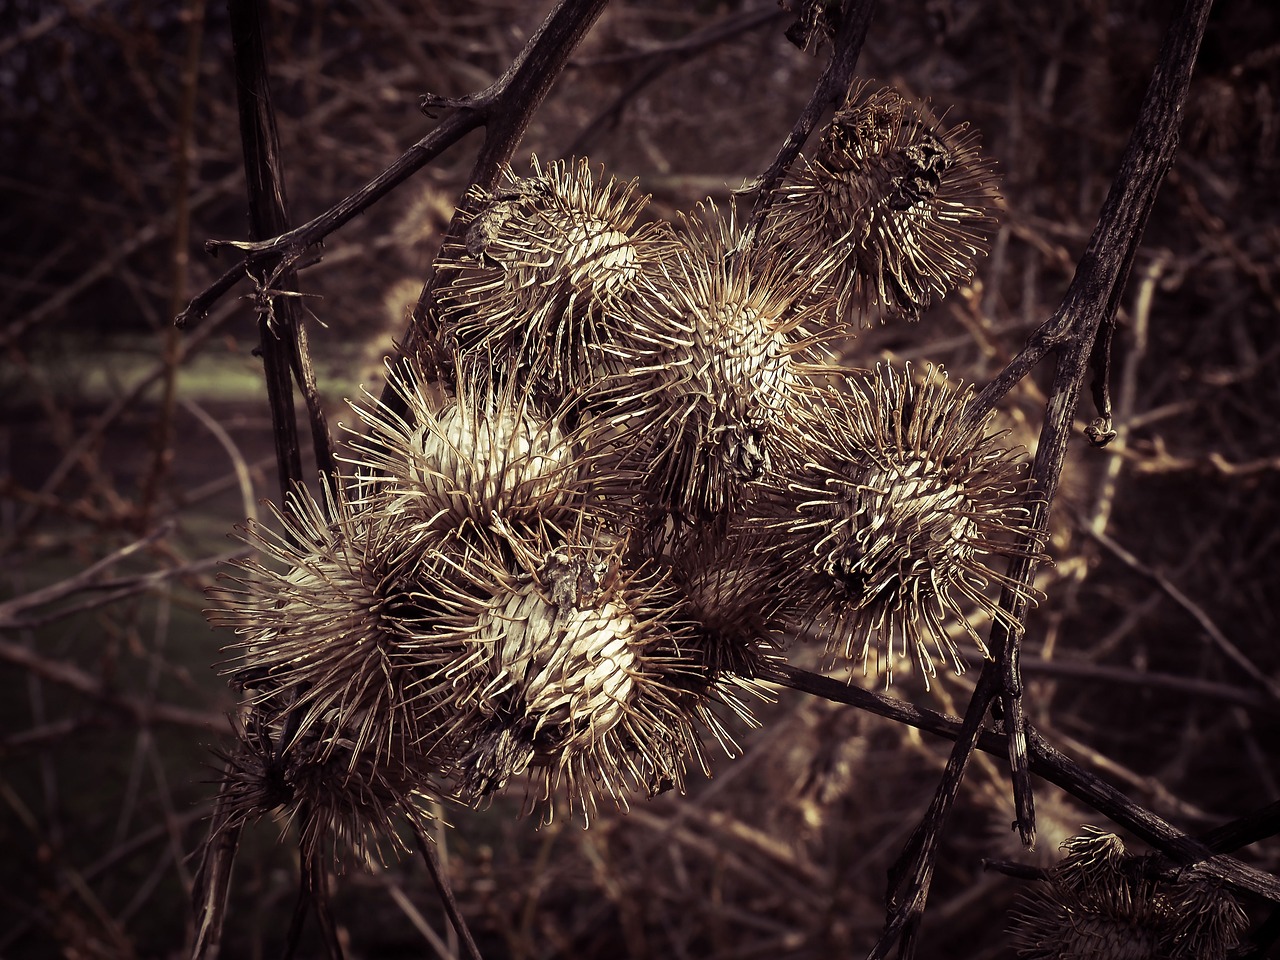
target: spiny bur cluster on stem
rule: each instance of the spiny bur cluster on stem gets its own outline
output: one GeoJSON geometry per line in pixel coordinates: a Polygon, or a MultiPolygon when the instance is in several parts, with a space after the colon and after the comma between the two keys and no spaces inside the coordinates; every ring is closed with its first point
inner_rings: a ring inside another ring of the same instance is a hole
{"type": "Polygon", "coordinates": [[[914,655],[932,676],[934,655],[961,667],[952,624],[983,654],[980,621],[1009,618],[992,596],[1005,580],[993,561],[1016,554],[1027,520],[1021,458],[986,418],[968,416],[971,393],[934,368],[835,369],[829,348],[853,311],[914,315],[970,275],[991,215],[990,167],[963,126],[946,132],[900,94],[856,87],[760,232],[742,230],[734,208],[704,204],[670,224],[653,217],[636,186],[595,173],[585,160],[533,164],[526,175],[506,168],[497,187],[467,193],[455,238],[443,246],[423,353],[392,365],[388,380],[397,402],[359,399],[340,477],[323,481],[319,500],[299,488],[269,524],[242,532],[255,553],[212,591],[211,621],[236,631],[226,672],[244,695],[242,743],[225,774],[234,815],[244,820],[277,810],[304,820],[304,844],[398,844],[397,818],[426,819],[430,800],[480,804],[521,782],[529,810],[548,820],[558,808],[590,817],[600,801],[683,788],[690,769],[708,771],[707,737],[736,753],[735,731],[754,723],[750,701],[788,637],[813,635],[841,662],[869,661],[873,646],[887,682],[895,659],[914,655]]]}
{"type": "Polygon", "coordinates": [[[1019,956],[1028,960],[1119,960],[1156,957],[1172,960],[1223,960],[1237,946],[1247,927],[1247,917],[1231,893],[1212,880],[1168,873],[1156,857],[1128,854],[1121,838],[1095,828],[1086,828],[1086,832],[1062,843],[1063,858],[1048,871],[1047,878],[1024,893],[1012,917],[1011,934],[1019,956]]]}

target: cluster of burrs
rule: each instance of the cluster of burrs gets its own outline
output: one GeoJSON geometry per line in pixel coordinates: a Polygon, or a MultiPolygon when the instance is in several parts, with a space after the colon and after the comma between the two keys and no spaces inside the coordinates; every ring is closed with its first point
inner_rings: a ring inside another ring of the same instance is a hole
{"type": "Polygon", "coordinates": [[[1094,828],[1086,828],[1087,832],[1062,844],[1063,858],[1021,898],[1012,918],[1011,934],[1019,956],[1028,960],[1128,960],[1132,958],[1166,958],[1170,960],[1223,960],[1235,949],[1247,927],[1247,917],[1231,893],[1213,880],[1174,870],[1157,857],[1128,854],[1121,838],[1094,828]]]}
{"type": "Polygon", "coordinates": [[[578,161],[541,164],[464,198],[454,239],[442,249],[423,353],[390,369],[388,399],[360,401],[342,476],[317,501],[300,489],[276,515],[276,530],[251,524],[245,537],[258,553],[219,589],[213,621],[238,632],[229,673],[246,698],[244,745],[229,769],[228,791],[245,817],[275,808],[304,813],[317,832],[359,845],[389,829],[395,813],[421,818],[429,798],[481,803],[516,780],[525,785],[527,806],[549,817],[559,801],[588,816],[600,800],[682,788],[690,768],[706,769],[706,734],[734,752],[733,723],[753,722],[747,701],[787,636],[817,637],[835,660],[876,661],[888,677],[893,660],[913,655],[929,677],[936,669],[931,651],[961,667],[956,641],[1003,612],[991,595],[1005,581],[988,563],[1012,555],[1027,522],[1020,457],[973,407],[973,394],[934,368],[839,369],[830,362],[831,345],[869,316],[918,315],[935,296],[970,278],[991,223],[992,173],[965,127],[945,131],[900,94],[857,87],[824,134],[818,157],[792,176],[759,229],[745,230],[733,210],[705,203],[673,224],[646,217],[647,198],[578,161]]]}

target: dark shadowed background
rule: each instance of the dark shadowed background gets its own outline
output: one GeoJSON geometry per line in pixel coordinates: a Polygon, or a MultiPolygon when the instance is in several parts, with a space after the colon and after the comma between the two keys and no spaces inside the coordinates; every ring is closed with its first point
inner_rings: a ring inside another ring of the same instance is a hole
{"type": "MultiPolygon", "coordinates": [[[[204,253],[204,240],[246,237],[247,217],[227,14],[222,3],[9,0],[0,6],[0,873],[0,957],[180,957],[190,948],[190,884],[234,699],[216,670],[227,638],[204,623],[202,591],[237,544],[226,534],[279,491],[249,283],[181,332],[171,319],[233,260],[204,253]]],[[[1122,302],[1114,382],[1119,439],[1103,452],[1075,443],[1052,523],[1054,536],[1024,648],[1030,718],[1054,744],[1184,830],[1198,832],[1280,798],[1280,614],[1280,10],[1267,3],[1221,0],[1214,11],[1191,92],[1179,158],[1163,188],[1122,302]]],[[[928,802],[949,745],[835,704],[782,691],[734,760],[718,757],[712,778],[590,825],[517,820],[519,794],[481,811],[450,809],[439,847],[486,957],[860,957],[883,924],[884,873],[928,802]]],[[[1064,293],[1115,171],[1173,4],[1135,0],[1070,4],[911,0],[878,11],[858,71],[930,102],[939,117],[975,125],[1002,175],[1001,227],[974,283],[937,303],[920,322],[873,329],[847,345],[848,362],[933,361],[978,384],[996,374],[1064,293]]],[[[638,179],[665,218],[709,196],[721,202],[770,163],[824,64],[783,38],[790,19],[771,2],[613,1],[535,118],[516,159],[586,156],[616,177],[638,179]]],[[[269,58],[292,221],[303,223],[366,182],[433,126],[416,105],[424,92],[456,97],[483,88],[509,65],[550,5],[514,0],[376,3],[272,3],[269,58]]],[[[361,387],[375,391],[475,157],[473,135],[333,236],[299,277],[321,392],[334,428],[361,387]]],[[[982,870],[982,857],[1050,862],[1057,842],[1101,818],[1042,786],[1040,850],[1018,849],[1002,764],[981,758],[971,772],[934,881],[922,956],[1012,957],[1003,929],[1020,881],[982,870]]],[[[445,934],[441,911],[421,863],[350,869],[334,881],[336,916],[353,957],[433,956],[424,926],[445,934]]],[[[296,891],[296,851],[266,822],[248,833],[238,862],[224,956],[275,957],[284,941],[296,891]]],[[[925,685],[905,669],[893,692],[948,713],[963,708],[974,673],[925,685]]],[[[1034,444],[1044,399],[1033,377],[1005,401],[1001,415],[1020,442],[1034,444]]],[[[1239,854],[1264,870],[1280,869],[1280,844],[1271,838],[1239,854]]]]}

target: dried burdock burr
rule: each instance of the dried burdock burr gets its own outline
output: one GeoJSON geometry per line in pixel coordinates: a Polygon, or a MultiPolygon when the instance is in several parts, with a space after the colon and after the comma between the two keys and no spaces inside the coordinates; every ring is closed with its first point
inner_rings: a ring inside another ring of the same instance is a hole
{"type": "Polygon", "coordinates": [[[244,818],[281,806],[291,813],[304,809],[303,841],[312,847],[326,837],[362,845],[368,835],[393,836],[391,821],[398,810],[414,815],[422,798],[437,793],[430,784],[443,759],[427,755],[419,747],[438,703],[433,677],[458,654],[437,645],[404,643],[430,635],[434,584],[417,560],[421,548],[403,541],[392,516],[365,500],[355,505],[327,488],[322,504],[300,489],[290,495],[287,511],[275,509],[278,531],[253,523],[242,534],[258,555],[234,562],[238,570],[209,591],[217,606],[207,614],[211,623],[236,631],[228,673],[245,695],[246,729],[228,776],[244,818]]]}
{"type": "Polygon", "coordinates": [[[814,383],[800,428],[796,429],[798,472],[770,483],[760,520],[779,538],[785,585],[797,599],[799,617],[847,659],[868,662],[872,646],[888,683],[895,658],[915,654],[927,678],[937,674],[930,647],[960,671],[964,665],[947,625],[956,623],[985,655],[986,649],[971,619],[975,612],[1020,628],[991,595],[991,588],[1012,582],[989,565],[991,558],[1018,554],[1016,538],[1028,530],[1021,451],[1003,446],[1002,434],[990,432],[991,415],[974,423],[965,416],[973,391],[950,383],[940,369],[930,368],[918,383],[910,366],[901,369],[880,365],[870,376],[814,383]]]}
{"type": "Polygon", "coordinates": [[[963,123],[946,129],[928,118],[924,109],[890,88],[875,90],[865,82],[855,86],[824,132],[816,158],[801,162],[776,202],[763,241],[781,251],[809,251],[821,254],[819,294],[829,299],[838,318],[864,321],[876,312],[915,319],[935,298],[972,279],[976,260],[984,254],[995,225],[993,211],[997,198],[992,163],[980,155],[978,134],[963,123]]]}
{"type": "MultiPolygon", "coordinates": [[[[494,381],[476,373],[472,364],[456,358],[457,383],[449,390],[424,381],[415,367],[392,369],[388,381],[407,409],[403,416],[375,399],[353,407],[369,433],[352,441],[354,453],[347,461],[372,479],[369,485],[395,501],[401,523],[446,533],[488,526],[496,516],[510,522],[553,520],[585,489],[590,459],[561,415],[542,413],[526,387],[514,379],[494,381]]],[[[592,489],[607,494],[615,474],[596,470],[591,478],[592,489]]]]}
{"type": "Polygon", "coordinates": [[[284,827],[297,826],[299,847],[308,863],[322,857],[341,867],[353,853],[357,862],[384,862],[406,850],[399,827],[405,820],[423,826],[432,820],[431,807],[440,797],[436,768],[421,755],[409,750],[379,758],[355,753],[352,741],[318,729],[295,729],[294,715],[287,712],[271,721],[256,706],[247,708],[236,747],[219,754],[224,763],[225,830],[269,816],[280,818],[284,827]]]}
{"type": "Polygon", "coordinates": [[[1157,957],[1166,960],[1222,960],[1236,947],[1247,926],[1247,918],[1231,894],[1213,881],[1184,874],[1175,877],[1163,870],[1155,858],[1128,854],[1120,838],[1092,827],[1062,844],[1063,858],[1049,870],[1046,879],[1029,888],[1020,898],[1011,918],[1010,934],[1019,956],[1028,960],[1136,960],[1157,957]]]}
{"type": "Polygon", "coordinates": [[[819,356],[818,341],[805,326],[818,318],[803,306],[809,283],[781,259],[747,254],[735,213],[708,204],[686,219],[679,255],[664,263],[659,309],[636,318],[635,332],[627,349],[625,371],[600,385],[593,399],[618,441],[622,464],[640,471],[645,492],[655,504],[690,522],[721,518],[740,506],[747,485],[768,474],[781,449],[775,432],[785,426],[800,370],[819,356]]]}
{"type": "Polygon", "coordinates": [[[460,758],[454,771],[459,799],[478,804],[524,773],[531,776],[526,804],[549,820],[561,795],[570,809],[590,818],[602,798],[625,805],[629,794],[682,786],[690,761],[706,766],[696,727],[706,696],[686,693],[677,683],[681,674],[695,672],[700,664],[683,654],[689,630],[671,617],[677,602],[672,590],[651,573],[629,569],[621,563],[626,545],[603,534],[586,532],[595,525],[585,522],[569,536],[548,530],[534,536],[509,528],[486,549],[478,546],[460,558],[436,634],[467,651],[447,671],[456,721],[449,726],[450,752],[460,758]]]}
{"type": "Polygon", "coordinates": [[[505,166],[498,187],[471,192],[461,207],[470,214],[462,244],[446,245],[435,265],[441,279],[436,298],[441,321],[463,355],[491,358],[496,375],[522,378],[538,396],[556,405],[608,368],[610,345],[629,328],[632,312],[646,309],[646,272],[670,253],[671,237],[665,223],[640,221],[649,197],[637,194],[635,181],[625,184],[593,174],[586,160],[552,162],[544,167],[533,157],[531,176],[521,177],[505,166]]]}

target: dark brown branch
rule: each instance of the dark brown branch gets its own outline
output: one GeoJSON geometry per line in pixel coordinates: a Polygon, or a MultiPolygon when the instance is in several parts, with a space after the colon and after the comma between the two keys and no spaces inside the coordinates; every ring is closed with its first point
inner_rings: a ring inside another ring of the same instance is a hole
{"type": "MultiPolygon", "coordinates": [[[[608,0],[561,0],[532,37],[518,58],[499,81],[482,94],[448,103],[461,106],[466,113],[482,111],[485,128],[485,139],[471,174],[468,188],[487,189],[495,183],[502,166],[510,160],[533,115],[568,62],[570,56],[603,10],[608,0]]],[[[418,356],[423,339],[431,339],[430,318],[437,275],[432,271],[428,275],[401,345],[401,354],[406,357],[418,356]]],[[[381,403],[398,416],[405,414],[404,399],[388,384],[382,392],[381,403]]],[[[461,209],[454,214],[443,243],[461,239],[461,209]]],[[[426,106],[440,105],[445,102],[436,97],[427,101],[426,106]]]]}
{"type": "Polygon", "coordinates": [[[214,249],[226,246],[249,251],[243,259],[190,301],[187,307],[174,321],[180,327],[203,317],[237,282],[259,266],[269,266],[294,251],[299,251],[316,244],[367,209],[484,122],[483,115],[475,111],[459,111],[447,117],[369,183],[309,222],[269,240],[255,243],[229,242],[212,244],[214,249]]]}
{"type": "MultiPolygon", "coordinates": [[[[1197,872],[1218,878],[1238,890],[1251,893],[1280,904],[1280,879],[1223,855],[1215,856],[1206,844],[1187,835],[1133,801],[1056,750],[1037,732],[1028,728],[1028,750],[1031,771],[1128,830],[1179,865],[1194,865],[1197,872]]],[[[784,664],[763,673],[761,679],[850,706],[954,741],[962,731],[963,721],[913,704],[784,664]]],[[[976,748],[994,756],[1005,755],[1006,738],[994,731],[983,730],[976,739],[976,748]]],[[[1260,811],[1260,821],[1269,814],[1260,811]]]]}
{"type": "Polygon", "coordinates": [[[769,168],[745,192],[755,192],[752,215],[747,235],[754,236],[764,221],[772,205],[778,188],[819,120],[827,110],[837,108],[843,101],[849,90],[860,53],[876,7],[876,0],[844,0],[831,56],[809,100],[769,168]]]}
{"type": "MultiPolygon", "coordinates": [[[[242,144],[249,201],[250,235],[256,239],[272,237],[288,229],[286,196],[279,153],[279,141],[272,106],[260,10],[256,0],[230,0],[229,4],[242,144]]],[[[259,307],[260,347],[264,365],[275,440],[282,505],[288,490],[302,480],[301,456],[292,389],[290,344],[297,321],[294,297],[275,298],[271,290],[296,293],[296,282],[292,269],[280,275],[264,266],[249,270],[264,300],[259,307]]]]}
{"type": "Polygon", "coordinates": [[[470,960],[482,960],[482,956],[464,919],[435,850],[433,842],[416,818],[410,815],[409,820],[412,828],[416,844],[425,861],[446,912],[455,930],[461,939],[470,960]]]}
{"type": "Polygon", "coordinates": [[[1017,822],[1022,839],[1029,847],[1035,839],[1034,799],[1031,784],[1018,655],[1030,584],[1036,567],[1035,548],[1042,537],[1059,481],[1079,397],[1101,324],[1113,319],[1154,200],[1175,155],[1182,110],[1212,0],[1189,0],[1168,30],[1135,127],[1092,236],[1061,305],[1008,368],[980,394],[969,415],[979,419],[1025,374],[1046,355],[1055,354],[1056,366],[1031,477],[1032,524],[1021,555],[1011,564],[1000,604],[1013,615],[1014,630],[1001,620],[994,626],[989,646],[995,659],[985,664],[966,714],[964,736],[958,739],[930,810],[903,853],[902,878],[894,885],[899,899],[871,956],[883,957],[893,942],[899,942],[899,958],[914,957],[914,930],[928,893],[936,841],[956,795],[955,778],[962,777],[975,743],[971,722],[982,718],[998,697],[1007,743],[1017,822]]]}

